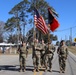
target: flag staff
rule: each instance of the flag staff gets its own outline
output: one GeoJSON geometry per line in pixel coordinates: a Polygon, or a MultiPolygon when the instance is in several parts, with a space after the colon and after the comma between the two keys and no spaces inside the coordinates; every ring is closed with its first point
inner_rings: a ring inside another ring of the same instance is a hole
{"type": "MultiPolygon", "coordinates": [[[[36,33],[35,26],[35,22],[33,22],[33,43],[35,38],[36,40],[36,33]]],[[[36,7],[36,2],[33,2],[34,7],[36,7]]],[[[33,17],[35,16],[35,12],[34,10],[33,17]]]]}
{"type": "MultiPolygon", "coordinates": [[[[48,37],[48,44],[50,41],[50,27],[51,27],[49,23],[49,14],[48,15],[48,26],[49,30],[48,37]]],[[[47,12],[49,13],[49,11],[47,12]]]]}

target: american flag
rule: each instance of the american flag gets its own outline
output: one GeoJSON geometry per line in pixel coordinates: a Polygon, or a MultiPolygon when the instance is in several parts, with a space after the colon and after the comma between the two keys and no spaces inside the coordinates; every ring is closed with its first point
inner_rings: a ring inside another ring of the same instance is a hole
{"type": "Polygon", "coordinates": [[[39,13],[35,7],[35,11],[34,9],[35,13],[34,18],[34,22],[36,26],[36,28],[40,30],[43,34],[47,34],[48,32],[48,27],[47,27],[45,22],[43,18],[39,13]]]}

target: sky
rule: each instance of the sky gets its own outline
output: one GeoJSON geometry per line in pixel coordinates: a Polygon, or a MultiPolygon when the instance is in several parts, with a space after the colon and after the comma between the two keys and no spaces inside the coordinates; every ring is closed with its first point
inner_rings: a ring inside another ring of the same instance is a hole
{"type": "MultiPolygon", "coordinates": [[[[59,17],[57,19],[60,25],[59,28],[57,28],[55,32],[53,32],[51,33],[58,36],[58,38],[59,42],[61,39],[66,40],[68,40],[70,35],[72,35],[72,41],[75,37],[76,39],[76,0],[46,0],[49,4],[49,5],[53,7],[59,15],[59,17]]],[[[17,4],[22,0],[0,0],[0,21],[2,21],[6,22],[8,19],[9,18],[13,16],[8,13],[16,4],[17,4]]],[[[28,25],[26,28],[26,31],[28,31],[30,27],[28,25]]]]}

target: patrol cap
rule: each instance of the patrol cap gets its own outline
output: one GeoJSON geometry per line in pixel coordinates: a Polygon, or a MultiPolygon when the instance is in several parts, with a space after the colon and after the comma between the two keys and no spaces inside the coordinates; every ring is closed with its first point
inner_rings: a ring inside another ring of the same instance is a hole
{"type": "Polygon", "coordinates": [[[62,40],[61,39],[60,45],[64,44],[62,43],[66,41],[62,40]]]}
{"type": "Polygon", "coordinates": [[[66,42],[64,40],[60,40],[62,41],[59,43],[66,42]]]}

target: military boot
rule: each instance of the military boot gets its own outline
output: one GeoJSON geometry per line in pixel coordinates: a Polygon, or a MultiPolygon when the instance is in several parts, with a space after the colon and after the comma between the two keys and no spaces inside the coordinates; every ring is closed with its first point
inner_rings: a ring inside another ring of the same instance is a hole
{"type": "Polygon", "coordinates": [[[47,72],[48,68],[47,70],[47,66],[45,69],[45,72],[47,72]]]}
{"type": "Polygon", "coordinates": [[[25,64],[23,67],[23,72],[27,71],[26,70],[25,64]]]}
{"type": "Polygon", "coordinates": [[[24,72],[27,70],[23,69],[23,73],[24,72]]]}
{"type": "Polygon", "coordinates": [[[62,70],[62,73],[65,73],[65,70],[62,70]]]}
{"type": "Polygon", "coordinates": [[[62,73],[65,73],[65,71],[62,71],[62,73]]]}
{"type": "Polygon", "coordinates": [[[36,70],[36,67],[35,66],[33,72],[37,71],[36,70]]]}
{"type": "Polygon", "coordinates": [[[47,69],[45,69],[45,72],[47,72],[47,69]]]}
{"type": "Polygon", "coordinates": [[[22,68],[21,66],[19,72],[22,72],[22,68]]]}
{"type": "Polygon", "coordinates": [[[50,67],[49,72],[52,72],[51,68],[50,67]]]}
{"type": "Polygon", "coordinates": [[[36,71],[39,72],[39,68],[37,68],[36,71]]]}
{"type": "Polygon", "coordinates": [[[62,73],[62,68],[60,66],[60,73],[62,73]]]}

